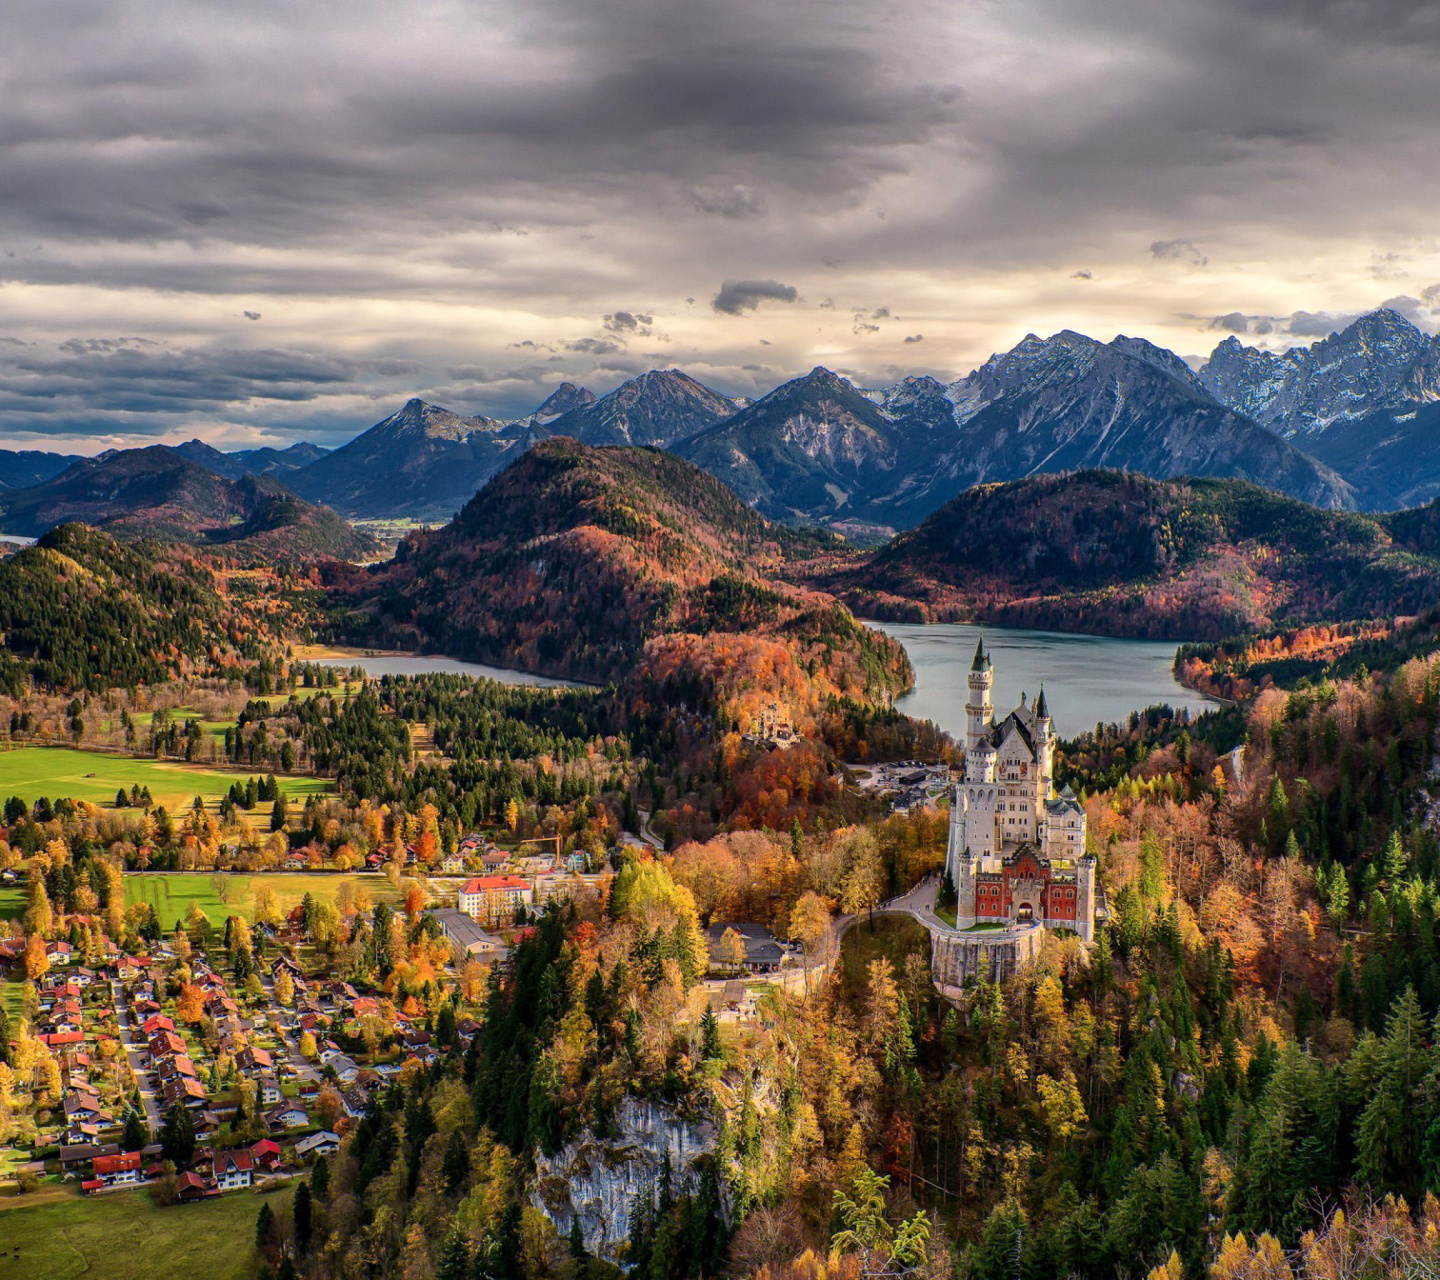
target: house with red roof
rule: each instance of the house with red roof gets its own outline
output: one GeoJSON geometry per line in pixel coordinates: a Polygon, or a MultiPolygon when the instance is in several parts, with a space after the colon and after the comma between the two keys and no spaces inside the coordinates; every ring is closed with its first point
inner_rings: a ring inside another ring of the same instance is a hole
{"type": "Polygon", "coordinates": [[[176,1180],[176,1188],[177,1198],[181,1203],[186,1203],[201,1199],[210,1194],[211,1190],[203,1178],[195,1172],[188,1171],[179,1175],[176,1180]]]}
{"type": "Polygon", "coordinates": [[[214,1159],[214,1177],[216,1187],[223,1192],[252,1186],[254,1161],[250,1150],[216,1152],[214,1159]]]}
{"type": "Polygon", "coordinates": [[[516,875],[475,876],[460,887],[457,897],[457,905],[462,912],[488,924],[512,922],[517,908],[522,905],[529,905],[533,900],[533,888],[528,880],[516,875]]]}
{"type": "Polygon", "coordinates": [[[94,1176],[104,1187],[137,1183],[140,1179],[141,1163],[141,1152],[135,1151],[111,1155],[95,1156],[92,1167],[94,1176]]]}

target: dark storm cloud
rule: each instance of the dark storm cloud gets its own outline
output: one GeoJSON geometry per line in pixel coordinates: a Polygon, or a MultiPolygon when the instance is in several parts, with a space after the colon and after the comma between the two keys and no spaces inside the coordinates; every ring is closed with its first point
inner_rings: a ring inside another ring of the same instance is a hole
{"type": "Polygon", "coordinates": [[[145,339],[122,338],[75,338],[49,348],[36,345],[0,353],[0,403],[8,433],[47,430],[80,434],[129,429],[137,418],[157,433],[173,425],[177,417],[257,402],[278,406],[305,404],[341,391],[352,393],[380,382],[395,384],[413,380],[421,369],[415,362],[399,360],[355,360],[291,350],[174,349],[145,339]]]}
{"type": "Polygon", "coordinates": [[[712,308],[717,312],[733,315],[755,310],[761,302],[767,300],[792,303],[798,299],[798,290],[793,286],[772,280],[726,280],[719,291],[712,300],[712,308]]]}
{"type": "Polygon", "coordinates": [[[1172,239],[1153,242],[1150,247],[1150,253],[1155,259],[1181,261],[1192,265],[1205,266],[1209,259],[1193,242],[1183,239],[1172,239]]]}
{"type": "Polygon", "coordinates": [[[653,315],[632,313],[628,311],[621,310],[604,316],[603,327],[609,332],[620,335],[649,336],[654,320],[653,315]]]}
{"type": "Polygon", "coordinates": [[[692,192],[692,197],[697,208],[707,213],[731,220],[758,217],[766,212],[765,200],[759,193],[741,184],[737,184],[727,189],[715,190],[698,189],[692,192]]]}
{"type": "Polygon", "coordinates": [[[1234,334],[1244,334],[1250,332],[1250,318],[1241,312],[1236,311],[1214,317],[1210,323],[1210,327],[1224,330],[1234,334]]]}
{"type": "MultiPolygon", "coordinates": [[[[679,7],[668,0],[540,0],[398,10],[380,0],[354,0],[343,9],[259,0],[238,7],[191,0],[87,0],[79,22],[72,6],[11,5],[0,67],[0,324],[45,354],[38,367],[21,371],[1,348],[0,393],[63,425],[96,420],[141,434],[237,405],[301,406],[364,403],[438,386],[517,405],[559,372],[600,383],[641,361],[635,340],[680,314],[691,326],[689,356],[740,371],[738,315],[781,301],[770,336],[785,354],[785,324],[811,341],[816,314],[788,283],[824,262],[841,306],[823,320],[843,334],[846,302],[884,289],[907,324],[923,324],[940,361],[944,315],[922,317],[893,281],[918,272],[944,286],[1014,269],[1073,279],[1184,278],[1174,266],[1235,263],[1234,244],[1260,228],[1249,261],[1339,240],[1354,244],[1358,272],[1398,280],[1440,194],[1432,153],[1440,116],[1433,80],[1440,10],[1431,0],[1225,0],[1018,0],[1003,6],[918,5],[911,0],[745,0],[679,7]],[[290,299],[472,306],[519,317],[505,333],[412,336],[396,311],[391,336],[357,319],[355,335],[285,313],[290,299]],[[72,333],[134,334],[141,325],[110,297],[178,298],[172,332],[143,305],[157,348],[57,350],[72,333]],[[692,300],[741,262],[758,278],[726,282],[707,311],[692,300]],[[388,366],[348,354],[373,347],[408,357],[388,366]],[[222,294],[224,325],[191,314],[222,294]],[[244,346],[263,311],[268,352],[244,346]],[[28,309],[27,286],[47,288],[48,309],[28,309]],[[615,297],[644,300],[645,313],[615,308],[615,297]],[[503,370],[509,359],[534,360],[541,371],[503,370]]],[[[1356,299],[1319,293],[1273,301],[1258,306],[1310,307],[1290,317],[1249,316],[1250,333],[1307,336],[1346,318],[1356,299]]],[[[1199,319],[1247,301],[1224,293],[1187,304],[1199,319]]],[[[1421,297],[1429,266],[1414,280],[1374,288],[1421,297]]],[[[996,344],[1029,319],[997,315],[996,344]]],[[[857,352],[886,345],[860,329],[857,352]]]]}

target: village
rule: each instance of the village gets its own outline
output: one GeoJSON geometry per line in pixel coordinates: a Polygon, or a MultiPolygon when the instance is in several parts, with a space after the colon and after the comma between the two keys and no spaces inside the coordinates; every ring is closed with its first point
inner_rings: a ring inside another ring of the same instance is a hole
{"type": "MultiPolygon", "coordinates": [[[[321,889],[330,872],[312,871],[316,889],[277,920],[247,921],[240,911],[214,922],[195,909],[133,955],[97,929],[81,939],[51,938],[37,955],[35,935],[0,938],[0,974],[22,1016],[10,1023],[12,1078],[39,1100],[27,1126],[14,1124],[0,1179],[22,1195],[47,1185],[71,1185],[87,1197],[146,1186],[159,1204],[185,1204],[255,1187],[278,1185],[332,1154],[381,1089],[427,1070],[442,1052],[464,1053],[480,1025],[475,1017],[492,967],[505,971],[512,946],[547,907],[586,898],[598,904],[622,859],[654,852],[644,841],[625,835],[603,871],[584,872],[582,859],[504,850],[479,833],[467,836],[424,877],[409,849],[403,903],[368,902],[364,883],[387,884],[383,861],[350,878],[362,887],[347,898],[375,947],[389,945],[388,931],[404,925],[430,939],[429,967],[407,999],[359,977],[353,956],[325,945],[333,920],[321,889]]],[[[756,1020],[762,994],[774,984],[799,986],[811,961],[759,923],[722,922],[708,928],[709,974],[697,989],[697,1007],[724,1021],[756,1020]]],[[[303,870],[303,855],[293,855],[286,874],[303,870]]],[[[13,1109],[19,1089],[2,1100],[13,1109]]]]}

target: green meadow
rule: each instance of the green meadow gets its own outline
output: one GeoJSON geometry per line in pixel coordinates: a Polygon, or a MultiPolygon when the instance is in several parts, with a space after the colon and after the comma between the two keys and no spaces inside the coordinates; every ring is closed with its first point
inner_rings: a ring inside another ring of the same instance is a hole
{"type": "MultiPolygon", "coordinates": [[[[32,804],[42,796],[53,800],[68,798],[112,806],[118,790],[147,785],[155,802],[173,811],[189,804],[197,794],[216,803],[235,781],[251,776],[253,771],[230,771],[70,748],[28,746],[0,752],[0,800],[15,795],[32,804]]],[[[286,775],[279,781],[287,799],[303,801],[308,795],[328,791],[330,784],[322,779],[286,775]]]]}
{"type": "MultiPolygon", "coordinates": [[[[259,1195],[241,1192],[193,1204],[158,1208],[144,1190],[84,1198],[74,1192],[36,1204],[15,1198],[0,1198],[0,1280],[73,1280],[81,1275],[113,1280],[167,1280],[184,1275],[204,1276],[208,1280],[241,1280],[253,1274],[255,1220],[263,1199],[259,1195]]],[[[267,1197],[278,1208],[292,1193],[286,1188],[267,1197]]]]}
{"type": "Polygon", "coordinates": [[[299,903],[307,892],[317,899],[335,901],[346,882],[362,887],[374,902],[397,902],[400,895],[386,876],[342,873],[305,873],[263,872],[252,875],[175,872],[131,872],[125,878],[127,903],[149,902],[167,932],[186,916],[192,903],[197,903],[212,923],[217,925],[231,914],[254,919],[254,890],[263,883],[273,889],[283,910],[299,903]]]}

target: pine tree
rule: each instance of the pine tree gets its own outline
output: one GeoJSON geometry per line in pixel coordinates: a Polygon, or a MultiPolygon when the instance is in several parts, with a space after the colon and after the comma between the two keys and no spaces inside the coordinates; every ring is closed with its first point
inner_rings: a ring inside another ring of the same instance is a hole
{"type": "Polygon", "coordinates": [[[1357,1166],[1360,1174],[1377,1192],[1392,1188],[1406,1189],[1414,1184],[1418,1151],[1412,1113],[1417,1088],[1429,1070],[1430,1056],[1423,1045],[1424,1021],[1414,987],[1408,984],[1392,1008],[1380,1053],[1380,1078],[1356,1125],[1357,1166]]]}
{"type": "Polygon", "coordinates": [[[458,1190],[470,1172],[470,1161],[468,1143],[462,1130],[454,1129],[447,1144],[442,1164],[442,1174],[448,1187],[452,1194],[458,1190]]]}
{"type": "Polygon", "coordinates": [[[301,1181],[297,1189],[293,1204],[293,1219],[297,1252],[301,1256],[308,1252],[313,1232],[313,1206],[310,1188],[307,1182],[301,1181]]]}
{"type": "Polygon", "coordinates": [[[316,1161],[311,1172],[310,1185],[315,1198],[322,1201],[327,1200],[330,1180],[328,1161],[325,1156],[319,1156],[316,1161]]]}
{"type": "Polygon", "coordinates": [[[257,1215],[255,1234],[255,1244],[257,1249],[264,1251],[270,1245],[274,1230],[274,1214],[268,1202],[262,1205],[257,1215]]]}
{"type": "Polygon", "coordinates": [[[701,1019],[701,1056],[704,1061],[720,1060],[723,1056],[723,1046],[718,1018],[713,1009],[707,1007],[701,1019]]]}

